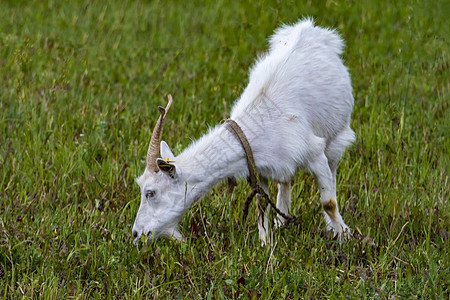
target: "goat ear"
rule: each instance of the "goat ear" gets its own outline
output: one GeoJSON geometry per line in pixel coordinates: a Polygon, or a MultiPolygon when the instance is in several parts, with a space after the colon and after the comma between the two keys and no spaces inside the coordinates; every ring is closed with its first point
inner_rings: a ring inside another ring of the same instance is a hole
{"type": "Polygon", "coordinates": [[[170,161],[159,158],[158,158],[156,162],[159,169],[161,171],[167,175],[172,178],[176,178],[176,169],[175,164],[174,164],[171,162],[170,161]]]}
{"type": "Polygon", "coordinates": [[[165,141],[161,141],[160,152],[161,157],[166,160],[167,159],[170,161],[174,161],[175,159],[174,155],[170,149],[168,145],[165,141]]]}

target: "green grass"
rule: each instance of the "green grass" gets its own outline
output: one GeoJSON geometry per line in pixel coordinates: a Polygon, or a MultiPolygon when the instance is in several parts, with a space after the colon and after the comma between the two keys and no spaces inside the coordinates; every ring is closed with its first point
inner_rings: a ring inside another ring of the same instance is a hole
{"type": "Polygon", "coordinates": [[[1,1],[0,6],[0,294],[1,299],[34,298],[54,299],[75,298],[241,298],[374,298],[450,298],[449,122],[449,1],[252,1],[248,3],[221,1],[121,1],[1,1]],[[222,184],[209,193],[204,200],[190,209],[179,225],[187,238],[187,244],[164,239],[135,248],[132,243],[131,229],[139,204],[139,192],[134,180],[144,169],[146,150],[157,114],[157,105],[165,103],[164,96],[171,92],[175,100],[163,138],[178,152],[228,115],[234,101],[246,87],[248,70],[257,56],[267,48],[267,38],[280,23],[296,21],[300,16],[314,16],[318,25],[337,28],[346,41],[345,62],[351,72],[355,99],[352,127],[358,136],[357,143],[346,152],[338,171],[338,200],[345,221],[353,230],[355,237],[347,243],[338,243],[325,234],[316,184],[310,175],[301,171],[294,181],[292,214],[301,214],[300,223],[274,232],[274,247],[259,247],[254,203],[245,229],[237,225],[249,186],[241,182],[231,200],[222,184]]]}

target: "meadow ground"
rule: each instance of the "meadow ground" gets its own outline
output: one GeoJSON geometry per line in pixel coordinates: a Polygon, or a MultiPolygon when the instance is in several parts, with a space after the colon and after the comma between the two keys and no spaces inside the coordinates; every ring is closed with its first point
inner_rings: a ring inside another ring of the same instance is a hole
{"type": "Polygon", "coordinates": [[[208,298],[344,298],[450,298],[449,232],[450,228],[449,189],[449,5],[449,1],[231,1],[123,1],[0,1],[0,295],[2,299],[33,298],[55,299],[74,298],[208,298]],[[225,192],[226,186],[221,184],[209,193],[204,200],[191,208],[180,223],[181,230],[187,237],[187,243],[177,243],[167,239],[134,247],[130,230],[139,205],[139,192],[134,180],[143,171],[147,146],[157,115],[156,105],[165,103],[164,96],[171,92],[175,99],[163,138],[178,152],[212,126],[228,116],[233,103],[247,84],[248,70],[257,56],[267,48],[267,38],[280,23],[292,23],[302,16],[313,16],[318,25],[337,28],[346,42],[344,60],[351,73],[355,100],[352,127],[357,135],[357,141],[346,153],[338,170],[338,200],[344,219],[354,232],[353,239],[345,243],[337,242],[326,234],[315,180],[308,173],[300,172],[294,181],[292,214],[300,214],[299,223],[274,231],[274,247],[261,247],[258,238],[254,203],[245,229],[238,225],[248,186],[241,182],[231,199],[225,192]]]}

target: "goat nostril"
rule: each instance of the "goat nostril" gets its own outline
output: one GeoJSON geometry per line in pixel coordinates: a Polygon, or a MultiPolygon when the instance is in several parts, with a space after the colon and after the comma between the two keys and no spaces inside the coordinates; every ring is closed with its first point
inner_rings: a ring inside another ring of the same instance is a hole
{"type": "Polygon", "coordinates": [[[137,238],[138,234],[136,230],[135,231],[134,229],[132,233],[134,238],[137,238]]]}

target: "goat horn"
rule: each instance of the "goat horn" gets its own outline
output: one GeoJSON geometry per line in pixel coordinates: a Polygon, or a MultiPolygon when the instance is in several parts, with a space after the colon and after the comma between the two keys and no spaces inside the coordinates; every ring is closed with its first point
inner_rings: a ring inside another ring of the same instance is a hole
{"type": "Polygon", "coordinates": [[[167,113],[173,101],[172,97],[170,94],[166,97],[168,98],[168,103],[165,109],[160,106],[158,108],[161,114],[157,122],[153,131],[148,150],[147,154],[146,163],[146,169],[153,172],[158,172],[158,168],[156,162],[156,161],[160,156],[160,146],[162,135],[163,130],[166,119],[167,113]]]}

